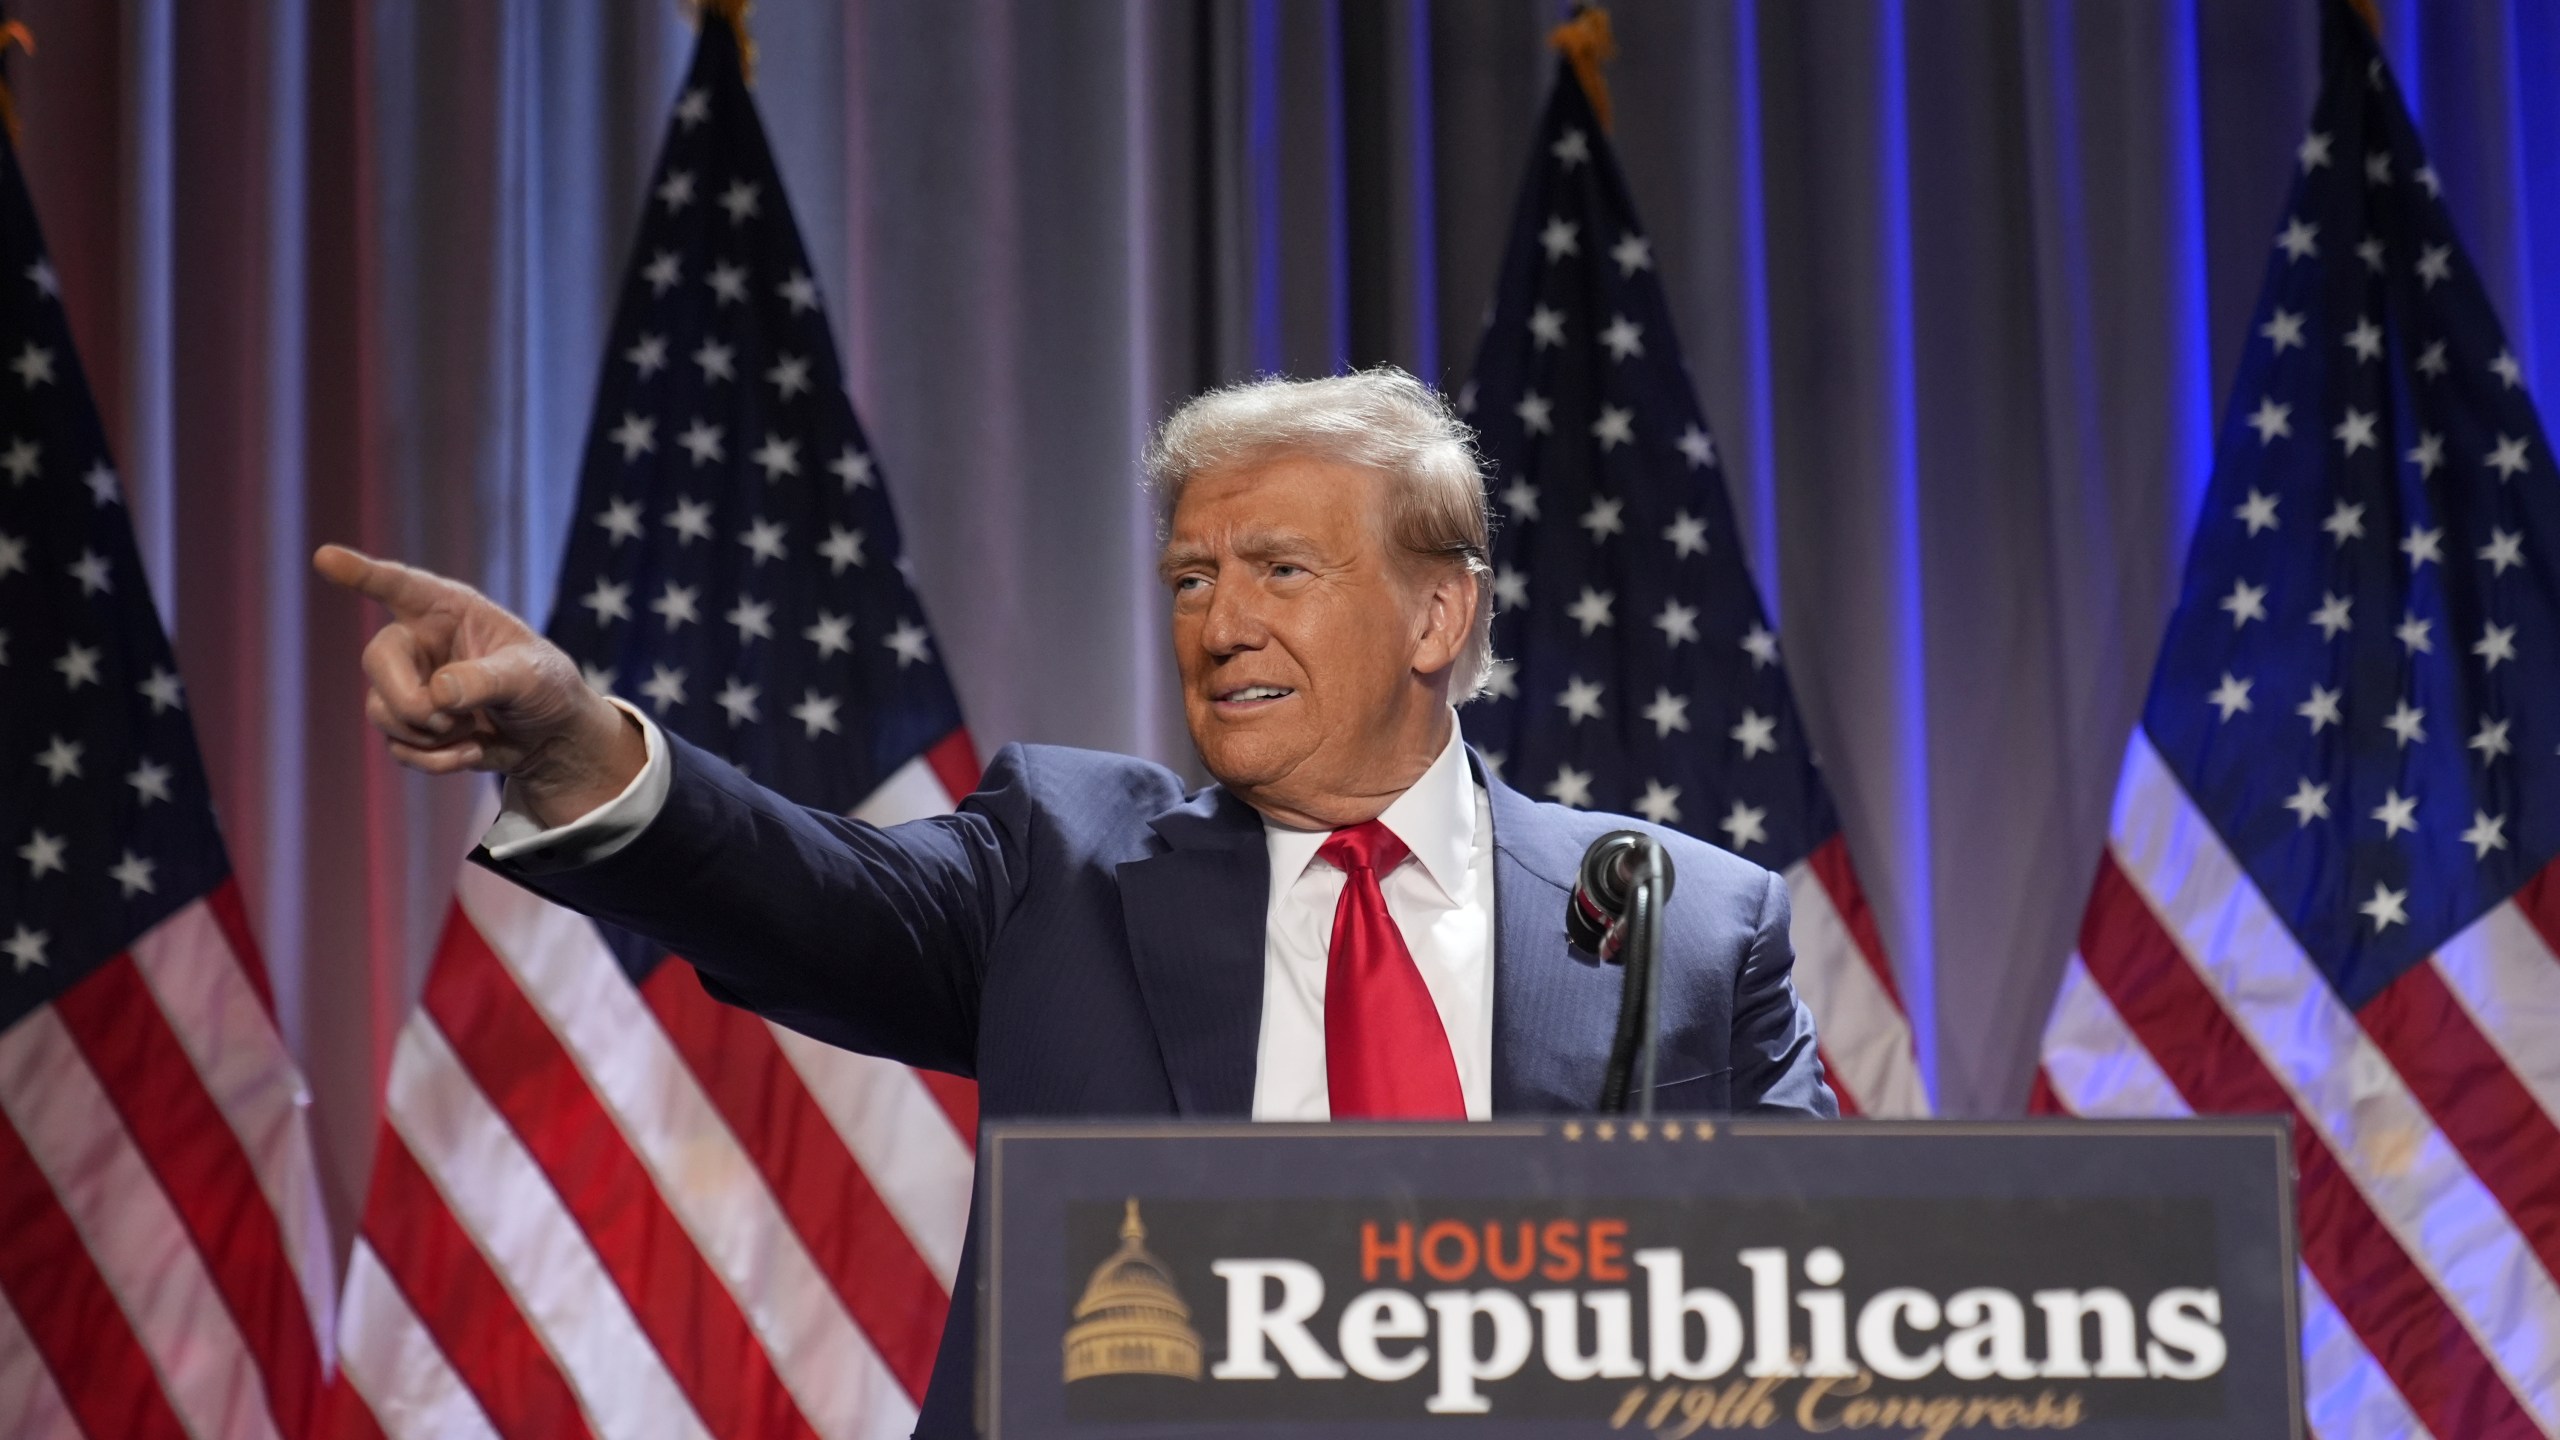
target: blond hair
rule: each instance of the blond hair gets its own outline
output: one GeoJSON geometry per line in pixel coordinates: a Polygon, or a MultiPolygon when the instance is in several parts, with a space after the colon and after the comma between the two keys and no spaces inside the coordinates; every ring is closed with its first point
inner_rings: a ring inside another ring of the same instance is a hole
{"type": "Polygon", "coordinates": [[[1435,390],[1398,368],[1385,366],[1316,380],[1263,379],[1207,392],[1182,405],[1159,429],[1145,457],[1146,480],[1155,497],[1161,537],[1184,487],[1198,475],[1284,454],[1304,455],[1372,470],[1388,480],[1389,537],[1411,555],[1456,564],[1478,581],[1476,613],[1450,677],[1453,704],[1476,697],[1491,674],[1492,571],[1489,562],[1490,513],[1472,433],[1435,390]]]}

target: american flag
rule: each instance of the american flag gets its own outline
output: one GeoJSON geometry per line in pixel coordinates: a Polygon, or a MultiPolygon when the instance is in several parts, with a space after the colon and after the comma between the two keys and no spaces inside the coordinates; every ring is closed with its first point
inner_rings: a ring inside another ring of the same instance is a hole
{"type": "MultiPolygon", "coordinates": [[[[903,1436],[912,1429],[942,1326],[970,1198],[974,1087],[828,1047],[712,1001],[682,962],[468,866],[425,992],[395,1051],[377,1167],[344,1294],[344,1370],[384,1431],[397,1436],[903,1436]]],[[[664,142],[605,360],[551,635],[605,688],[798,801],[885,822],[948,810],[978,774],[953,694],[906,578],[891,510],[844,388],[824,311],[726,23],[705,23],[664,142]]]]}
{"type": "Polygon", "coordinates": [[[74,350],[14,147],[0,139],[0,852],[0,1435],[300,1437],[312,1434],[330,1347],[334,1283],[306,1118],[309,1096],[276,1026],[272,995],[224,849],[171,647],[156,614],[105,437],[74,350]]]}
{"type": "Polygon", "coordinates": [[[2311,120],[2232,391],[2180,598],[2118,786],[2106,851],[2044,1041],[2038,1108],[2098,1116],[2273,1111],[2293,1118],[2300,1203],[2307,1391],[2312,1425],[2322,1435],[2536,1436],[2560,1427],[2560,868],[2560,479],[2517,361],[2461,244],[2399,92],[2364,24],[2329,4],[2322,93],[2311,120]]]}
{"type": "Polygon", "coordinates": [[[1792,900],[1796,981],[1816,1017],[1827,1074],[1845,1112],[1912,1117],[1929,1109],[1893,974],[1791,694],[1775,636],[1748,570],[1712,438],[1691,387],[1649,244],[1605,134],[1569,65],[1560,65],[1517,208],[1490,318],[1459,406],[1477,428],[1500,514],[1494,543],[1497,661],[1489,695],[1462,710],[1467,735],[1512,785],[1571,806],[1630,811],[1710,840],[1784,875],[1792,900]]]}

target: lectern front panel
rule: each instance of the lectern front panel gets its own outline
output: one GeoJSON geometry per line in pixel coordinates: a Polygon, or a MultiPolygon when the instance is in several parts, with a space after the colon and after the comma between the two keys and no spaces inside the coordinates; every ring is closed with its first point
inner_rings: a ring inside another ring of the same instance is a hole
{"type": "Polygon", "coordinates": [[[2275,1437],[2301,1434],[2290,1143],[2282,1121],[1928,1123],[1590,1119],[1467,1125],[989,1126],[983,1145],[980,1425],[990,1437],[1532,1436],[1855,1435],[1931,1437],[2041,1430],[2093,1437],[2275,1437]]]}

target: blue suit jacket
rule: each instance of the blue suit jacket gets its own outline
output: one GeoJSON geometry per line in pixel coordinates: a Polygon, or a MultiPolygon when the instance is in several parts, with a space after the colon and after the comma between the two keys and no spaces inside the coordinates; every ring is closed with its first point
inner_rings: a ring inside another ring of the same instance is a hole
{"type": "MultiPolygon", "coordinates": [[[[590,866],[538,875],[494,867],[560,902],[644,934],[694,963],[711,993],[831,1044],[976,1079],[985,1117],[1245,1117],[1251,1113],[1263,1001],[1268,864],[1260,816],[1219,786],[1188,794],[1174,771],[1128,757],[1052,747],[1006,746],[958,813],[885,829],[796,806],[672,735],[672,789],[664,811],[624,849],[590,866]]],[[[1623,972],[1569,946],[1562,919],[1584,847],[1612,828],[1645,828],[1666,843],[1677,873],[1665,931],[1659,1109],[1833,1114],[1809,1016],[1792,989],[1788,892],[1775,874],[1701,841],[1632,820],[1531,801],[1476,766],[1489,795],[1497,866],[1491,1107],[1498,1113],[1581,1112],[1595,1105],[1614,1032],[1623,972]]],[[[971,1227],[918,1436],[971,1436],[976,1234],[971,1227]]]]}

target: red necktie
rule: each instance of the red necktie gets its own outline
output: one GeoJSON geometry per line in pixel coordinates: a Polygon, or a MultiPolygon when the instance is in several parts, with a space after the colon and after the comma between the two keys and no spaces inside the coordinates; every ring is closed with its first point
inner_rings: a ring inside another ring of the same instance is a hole
{"type": "Polygon", "coordinates": [[[1325,1040],[1330,1113],[1335,1118],[1465,1118],[1466,1109],[1447,1036],[1429,991],[1387,907],[1378,877],[1393,870],[1409,853],[1403,843],[1377,820],[1334,832],[1317,853],[1346,873],[1329,947],[1325,1000],[1325,1040]]]}

